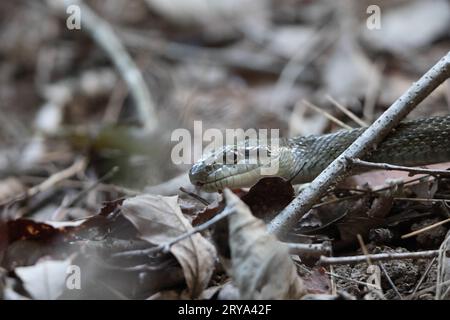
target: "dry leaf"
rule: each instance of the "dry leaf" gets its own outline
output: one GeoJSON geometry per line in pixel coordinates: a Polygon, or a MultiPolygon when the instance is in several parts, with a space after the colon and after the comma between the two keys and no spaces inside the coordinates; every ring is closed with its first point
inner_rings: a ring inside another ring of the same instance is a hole
{"type": "Polygon", "coordinates": [[[254,216],[268,222],[272,219],[285,207],[294,199],[295,195],[291,182],[279,177],[265,177],[260,180],[250,189],[248,193],[241,197],[241,200],[245,202],[249,207],[254,216]]]}
{"type": "MultiPolygon", "coordinates": [[[[125,217],[131,221],[141,234],[141,238],[155,245],[161,245],[165,244],[174,238],[191,230],[192,227],[188,220],[184,217],[178,204],[177,196],[171,197],[167,197],[152,195],[143,195],[125,200],[122,206],[122,212],[125,217]]],[[[186,281],[188,287],[192,296],[196,297],[204,290],[208,283],[213,272],[216,255],[213,245],[198,233],[189,238],[179,242],[170,247],[170,251],[176,258],[182,267],[186,281]]]]}
{"type": "Polygon", "coordinates": [[[22,281],[25,288],[33,299],[44,300],[53,300],[58,298],[63,292],[66,287],[66,279],[68,268],[71,263],[71,258],[61,261],[53,260],[47,260],[41,261],[32,266],[22,267],[15,268],[15,272],[22,281]]]}
{"type": "Polygon", "coordinates": [[[297,275],[296,268],[289,255],[288,247],[280,242],[272,235],[268,234],[264,223],[252,215],[249,208],[235,195],[230,191],[226,189],[224,192],[227,202],[227,206],[235,206],[236,213],[229,217],[229,225],[230,243],[232,263],[232,276],[234,284],[239,288],[240,295],[242,299],[299,299],[306,293],[304,287],[302,279],[297,275]]]}
{"type": "Polygon", "coordinates": [[[371,197],[365,197],[355,202],[354,206],[350,207],[347,214],[344,219],[343,219],[336,224],[339,231],[341,240],[344,241],[355,241],[357,234],[368,235],[369,230],[382,224],[386,215],[390,212],[393,204],[393,199],[388,195],[373,198],[371,197]]]}

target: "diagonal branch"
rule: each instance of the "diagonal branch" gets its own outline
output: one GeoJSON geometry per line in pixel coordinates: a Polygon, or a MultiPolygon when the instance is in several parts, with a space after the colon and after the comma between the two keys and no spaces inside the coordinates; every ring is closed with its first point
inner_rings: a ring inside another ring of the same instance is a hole
{"type": "Polygon", "coordinates": [[[146,129],[153,132],[158,126],[158,122],[156,116],[155,105],[146,83],[140,70],[132,59],[108,22],[99,16],[87,5],[81,0],[67,0],[63,1],[57,0],[47,0],[47,4],[52,11],[61,15],[65,15],[67,7],[74,4],[80,8],[81,15],[82,29],[85,28],[92,38],[109,56],[130,89],[130,93],[135,103],[139,117],[146,129]]]}
{"type": "Polygon", "coordinates": [[[349,173],[351,167],[346,159],[349,158],[364,158],[364,156],[375,150],[378,144],[398,125],[400,121],[422,101],[437,87],[448,78],[450,77],[450,52],[445,56],[428,71],[416,82],[398,99],[338,157],[318,176],[310,183],[309,187],[302,192],[278,215],[272,220],[268,227],[268,231],[277,235],[281,236],[291,229],[294,224],[315,204],[331,185],[349,173]]]}

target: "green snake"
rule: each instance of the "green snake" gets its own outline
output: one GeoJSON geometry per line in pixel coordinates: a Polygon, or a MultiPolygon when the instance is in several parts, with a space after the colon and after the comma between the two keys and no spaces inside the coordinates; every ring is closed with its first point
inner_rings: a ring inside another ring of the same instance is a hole
{"type": "MultiPolygon", "coordinates": [[[[228,188],[235,188],[250,187],[263,177],[261,169],[271,165],[279,169],[268,176],[277,176],[290,180],[295,184],[310,182],[351,144],[366,128],[358,128],[350,130],[342,130],[329,134],[305,136],[266,142],[246,140],[232,145],[226,145],[205,155],[193,165],[189,173],[191,183],[208,192],[212,192],[228,188]],[[265,152],[268,157],[259,157],[265,152]]],[[[391,132],[366,160],[405,166],[415,166],[450,161],[450,115],[439,117],[432,117],[403,122],[391,132]]]]}

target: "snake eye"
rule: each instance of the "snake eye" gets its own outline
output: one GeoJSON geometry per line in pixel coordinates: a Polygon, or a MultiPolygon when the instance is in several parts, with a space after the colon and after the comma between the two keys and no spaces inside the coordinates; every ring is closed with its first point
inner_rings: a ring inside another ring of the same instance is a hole
{"type": "MultiPolygon", "coordinates": [[[[238,159],[238,155],[237,151],[232,151],[233,159],[233,164],[237,164],[238,159]]],[[[224,164],[227,164],[228,160],[227,154],[225,151],[223,154],[223,159],[222,159],[224,164]]]]}

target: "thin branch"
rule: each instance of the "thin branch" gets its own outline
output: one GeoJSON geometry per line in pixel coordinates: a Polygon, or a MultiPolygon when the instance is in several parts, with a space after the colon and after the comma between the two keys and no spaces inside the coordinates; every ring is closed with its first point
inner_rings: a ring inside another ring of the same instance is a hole
{"type": "Polygon", "coordinates": [[[450,51],[444,57],[414,84],[397,100],[384,112],[382,116],[369,127],[338,157],[318,176],[310,183],[309,187],[304,190],[277,216],[272,220],[268,227],[269,232],[281,236],[291,229],[294,224],[311,208],[329,188],[332,184],[337,182],[339,177],[343,177],[348,174],[351,169],[346,158],[362,158],[368,153],[375,150],[377,145],[385,138],[400,121],[436,88],[450,76],[450,51]]]}
{"type": "Polygon", "coordinates": [[[325,243],[317,244],[313,244],[291,243],[284,243],[288,246],[289,250],[289,253],[293,255],[306,256],[314,256],[329,255],[331,252],[331,246],[329,242],[323,242],[325,243]]]}
{"type": "Polygon", "coordinates": [[[384,274],[389,283],[391,287],[400,299],[401,300],[403,300],[403,298],[394,282],[392,280],[384,266],[381,262],[378,265],[384,274]]]}
{"type": "Polygon", "coordinates": [[[411,167],[395,165],[384,163],[378,163],[372,162],[356,159],[348,158],[349,163],[357,167],[373,169],[389,170],[404,171],[409,172],[411,176],[418,174],[428,174],[432,176],[437,176],[450,177],[450,170],[443,170],[431,169],[411,167]]]}
{"type": "Polygon", "coordinates": [[[92,38],[108,55],[129,87],[131,96],[132,96],[136,105],[140,120],[143,122],[144,128],[150,131],[156,130],[158,126],[155,109],[155,104],[145,82],[142,74],[132,59],[108,22],[103,19],[99,16],[87,5],[81,0],[67,0],[63,1],[57,0],[47,0],[47,5],[55,12],[62,16],[66,16],[67,7],[71,5],[79,6],[81,14],[82,30],[85,28],[92,38]]]}
{"type": "Polygon", "coordinates": [[[52,175],[41,183],[35,186],[30,188],[26,193],[26,197],[31,197],[41,192],[43,192],[49,189],[60,182],[69,178],[82,171],[86,168],[87,162],[85,158],[81,158],[73,163],[71,166],[67,168],[52,175]]]}
{"type": "Polygon", "coordinates": [[[443,220],[425,227],[407,234],[401,236],[402,239],[406,239],[417,235],[435,228],[448,222],[450,222],[450,218],[443,220]]]}
{"type": "Polygon", "coordinates": [[[114,258],[121,257],[129,257],[136,256],[153,254],[158,252],[162,252],[166,253],[170,251],[170,247],[175,244],[190,237],[195,234],[203,231],[207,229],[216,223],[232,214],[236,212],[235,207],[233,206],[227,206],[223,211],[215,216],[211,219],[204,223],[195,227],[189,231],[167,242],[152,248],[140,250],[134,250],[122,252],[113,255],[114,258]]]}
{"type": "Polygon", "coordinates": [[[397,197],[392,198],[397,201],[405,201],[418,202],[435,203],[440,202],[446,204],[446,203],[450,203],[450,199],[445,199],[427,198],[411,198],[397,197]]]}
{"type": "Polygon", "coordinates": [[[169,252],[171,246],[187,238],[188,238],[197,233],[204,231],[221,220],[227,217],[232,214],[237,212],[234,206],[229,206],[231,207],[226,206],[224,210],[215,216],[211,219],[204,223],[195,227],[188,232],[185,233],[177,237],[166,243],[161,246],[163,252],[169,252]]]}
{"type": "Polygon", "coordinates": [[[327,100],[328,100],[337,108],[361,127],[366,127],[369,125],[368,124],[357,116],[347,108],[339,103],[339,102],[329,95],[326,95],[327,100]]]}
{"type": "Polygon", "coordinates": [[[304,99],[302,101],[304,105],[310,108],[316,112],[325,116],[325,117],[339,126],[345,129],[350,130],[352,129],[352,127],[346,124],[335,117],[329,113],[313,104],[310,102],[304,99]]]}
{"type": "Polygon", "coordinates": [[[324,266],[331,265],[354,264],[366,262],[369,257],[372,262],[390,260],[420,259],[430,259],[439,256],[439,250],[429,250],[427,251],[412,252],[402,253],[385,253],[377,254],[363,255],[340,257],[330,257],[322,256],[318,262],[319,265],[324,266]]]}
{"type": "Polygon", "coordinates": [[[416,293],[422,284],[429,273],[431,269],[431,268],[436,260],[436,257],[434,257],[429,263],[425,271],[422,275],[420,279],[415,287],[413,291],[409,296],[408,299],[411,300],[413,299],[416,293]]]}

